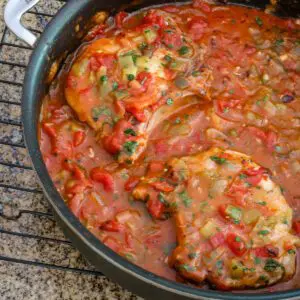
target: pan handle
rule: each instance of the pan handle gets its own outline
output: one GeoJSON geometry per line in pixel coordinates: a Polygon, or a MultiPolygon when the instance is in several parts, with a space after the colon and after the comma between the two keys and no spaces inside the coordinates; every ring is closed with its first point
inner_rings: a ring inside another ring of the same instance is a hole
{"type": "Polygon", "coordinates": [[[4,12],[4,19],[7,26],[13,33],[28,44],[33,47],[37,39],[38,38],[21,24],[21,19],[22,15],[30,9],[36,4],[40,1],[38,0],[9,0],[7,4],[6,5],[4,12]]]}

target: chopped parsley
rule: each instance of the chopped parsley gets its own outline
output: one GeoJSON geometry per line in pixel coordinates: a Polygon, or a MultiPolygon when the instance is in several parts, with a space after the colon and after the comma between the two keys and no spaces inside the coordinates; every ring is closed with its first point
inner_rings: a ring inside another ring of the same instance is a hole
{"type": "Polygon", "coordinates": [[[164,58],[164,60],[168,61],[166,62],[171,62],[172,61],[172,57],[169,55],[165,55],[164,58]]]}
{"type": "Polygon", "coordinates": [[[193,200],[189,197],[187,192],[186,191],[185,189],[184,191],[183,191],[179,193],[178,194],[178,195],[182,201],[185,207],[188,207],[186,208],[190,207],[191,204],[193,200]]]}
{"type": "Polygon", "coordinates": [[[289,253],[287,254],[295,254],[296,253],[295,250],[291,249],[290,248],[287,252],[289,253]]]}
{"type": "Polygon", "coordinates": [[[197,269],[193,266],[192,266],[185,264],[181,264],[180,266],[179,264],[179,269],[189,272],[192,272],[196,270],[197,269]]]}
{"type": "Polygon", "coordinates": [[[163,193],[160,192],[158,195],[158,200],[165,205],[168,206],[168,203],[165,198],[163,194],[163,193]]]}
{"type": "Polygon", "coordinates": [[[113,82],[112,85],[113,92],[114,91],[118,89],[118,83],[117,82],[113,82]]]}
{"type": "Polygon", "coordinates": [[[123,148],[125,152],[126,153],[130,155],[131,155],[135,152],[138,145],[139,144],[135,141],[128,141],[124,143],[123,148]]]}
{"type": "Polygon", "coordinates": [[[242,179],[244,179],[248,177],[246,174],[242,173],[240,175],[239,173],[239,178],[242,179]]]}
{"type": "Polygon", "coordinates": [[[181,121],[180,117],[177,117],[174,122],[176,124],[180,124],[181,122],[181,121]]]}
{"type": "Polygon", "coordinates": [[[188,254],[188,257],[191,259],[193,259],[197,257],[199,255],[197,253],[193,252],[192,252],[188,254]]]}
{"type": "Polygon", "coordinates": [[[258,26],[262,27],[263,26],[263,22],[261,18],[257,16],[256,18],[255,16],[255,22],[256,22],[258,26]]]}
{"type": "Polygon", "coordinates": [[[266,236],[267,235],[270,233],[268,230],[261,230],[257,233],[260,235],[266,236]]]}
{"type": "Polygon", "coordinates": [[[264,206],[267,204],[266,201],[259,201],[261,202],[257,202],[257,204],[264,206]]]}
{"type": "Polygon", "coordinates": [[[130,81],[134,80],[135,76],[132,74],[127,74],[127,79],[130,81]]]}
{"type": "Polygon", "coordinates": [[[277,46],[281,46],[284,42],[285,41],[281,38],[282,39],[278,39],[275,41],[275,45],[277,46]]]}
{"type": "Polygon", "coordinates": [[[236,236],[235,239],[236,242],[241,242],[241,238],[238,236],[236,236]]]}
{"type": "Polygon", "coordinates": [[[225,164],[227,160],[224,158],[223,158],[216,156],[210,156],[210,159],[216,163],[220,165],[224,164],[224,162],[225,164]]]}
{"type": "Polygon", "coordinates": [[[261,263],[261,259],[259,257],[255,257],[254,260],[255,264],[257,265],[261,263]]]}
{"type": "Polygon", "coordinates": [[[268,258],[266,261],[264,268],[265,271],[269,272],[273,272],[278,268],[283,266],[280,263],[275,260],[271,258],[268,258]]]}
{"type": "Polygon", "coordinates": [[[111,110],[109,108],[104,106],[105,107],[100,106],[102,107],[96,107],[92,108],[92,117],[94,121],[97,121],[101,115],[111,116],[112,114],[111,110]]]}
{"type": "Polygon", "coordinates": [[[174,102],[172,98],[168,98],[166,102],[168,106],[169,105],[172,105],[174,102]]]}
{"type": "Polygon", "coordinates": [[[125,131],[124,129],[124,133],[127,135],[136,136],[137,135],[135,131],[133,129],[129,128],[128,127],[125,131]]]}
{"type": "Polygon", "coordinates": [[[186,55],[189,51],[189,47],[185,46],[182,46],[178,51],[178,53],[182,56],[186,55]]]}
{"type": "Polygon", "coordinates": [[[108,78],[106,75],[104,75],[100,77],[100,81],[103,82],[107,82],[108,78]]]}

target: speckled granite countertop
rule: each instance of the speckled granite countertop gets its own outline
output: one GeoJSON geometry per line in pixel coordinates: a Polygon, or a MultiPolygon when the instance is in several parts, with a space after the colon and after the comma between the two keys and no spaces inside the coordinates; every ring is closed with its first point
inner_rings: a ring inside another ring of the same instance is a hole
{"type": "MultiPolygon", "coordinates": [[[[0,299],[40,299],[90,299],[140,299],[113,283],[98,272],[87,262],[65,237],[53,218],[47,202],[42,193],[37,181],[24,145],[20,117],[21,111],[20,106],[22,85],[25,70],[31,51],[27,45],[17,39],[5,26],[3,22],[3,9],[6,1],[1,0],[0,5],[0,155],[0,294],[0,299]]],[[[63,5],[63,1],[47,0],[41,0],[39,4],[23,17],[23,23],[38,34],[42,31],[53,14],[63,5]]]]}

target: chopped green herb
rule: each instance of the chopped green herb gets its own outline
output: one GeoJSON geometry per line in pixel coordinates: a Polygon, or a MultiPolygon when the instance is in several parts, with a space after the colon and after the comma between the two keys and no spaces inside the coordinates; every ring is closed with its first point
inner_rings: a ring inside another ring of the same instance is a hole
{"type": "Polygon", "coordinates": [[[124,133],[127,135],[136,136],[136,133],[133,129],[129,128],[125,130],[124,129],[124,133]]]}
{"type": "Polygon", "coordinates": [[[278,268],[283,266],[280,263],[275,260],[271,258],[268,258],[266,261],[264,268],[265,271],[269,272],[273,272],[278,268]]]}
{"type": "Polygon", "coordinates": [[[270,232],[267,230],[262,230],[258,231],[258,234],[261,235],[265,236],[269,234],[270,232]]]}
{"type": "Polygon", "coordinates": [[[118,89],[118,83],[117,82],[113,82],[112,85],[113,92],[114,91],[118,89]]]}
{"type": "Polygon", "coordinates": [[[229,94],[234,94],[234,89],[230,89],[229,92],[229,94]]]}
{"type": "Polygon", "coordinates": [[[284,42],[285,41],[281,38],[282,39],[278,39],[275,41],[275,45],[277,46],[281,46],[284,42]]]}
{"type": "Polygon", "coordinates": [[[163,247],[163,251],[165,255],[170,255],[173,250],[177,245],[176,243],[171,243],[163,247]]]}
{"type": "Polygon", "coordinates": [[[223,261],[222,260],[218,260],[216,263],[217,270],[218,268],[219,270],[223,269],[223,261]]]}
{"type": "Polygon", "coordinates": [[[105,107],[100,106],[102,107],[96,107],[92,108],[92,117],[94,121],[97,121],[101,115],[109,116],[113,115],[112,114],[111,110],[107,107],[103,106],[105,107]]]}
{"type": "MultiPolygon", "coordinates": [[[[135,141],[128,141],[124,143],[123,148],[124,150],[127,154],[132,155],[135,151],[138,145],[139,144],[135,141]]],[[[131,161],[130,162],[131,164],[131,161]]]]}
{"type": "Polygon", "coordinates": [[[242,173],[240,175],[239,173],[239,178],[242,179],[244,179],[248,177],[246,174],[242,173]]]}
{"type": "Polygon", "coordinates": [[[284,189],[282,186],[280,186],[280,190],[282,194],[283,194],[285,190],[284,189]]]}
{"type": "Polygon", "coordinates": [[[197,269],[193,266],[191,266],[186,264],[183,264],[179,265],[179,268],[185,271],[190,272],[191,270],[191,272],[196,270],[197,269]]]}
{"type": "Polygon", "coordinates": [[[210,156],[210,159],[216,163],[220,165],[224,164],[224,162],[225,164],[227,160],[224,158],[223,158],[216,156],[210,156]]]}
{"type": "Polygon", "coordinates": [[[257,202],[257,204],[264,206],[267,204],[266,201],[259,201],[261,202],[257,202]]]}
{"type": "Polygon", "coordinates": [[[181,56],[186,55],[189,51],[189,47],[185,46],[182,46],[178,51],[178,52],[181,56]]]}
{"type": "Polygon", "coordinates": [[[232,205],[228,205],[225,211],[226,215],[230,217],[233,220],[238,222],[239,223],[242,217],[242,210],[238,207],[232,205]]]}
{"type": "Polygon", "coordinates": [[[103,82],[107,82],[108,78],[106,75],[104,75],[100,77],[100,81],[103,82]]]}
{"type": "Polygon", "coordinates": [[[241,242],[241,238],[238,236],[236,236],[235,239],[236,242],[241,242]]]}
{"type": "Polygon", "coordinates": [[[143,49],[147,48],[148,44],[147,46],[147,43],[143,42],[138,46],[140,50],[145,50],[143,49]]]}
{"type": "Polygon", "coordinates": [[[158,200],[162,203],[168,206],[168,203],[165,198],[163,194],[163,193],[160,192],[158,195],[158,200]]]}
{"type": "Polygon", "coordinates": [[[261,259],[259,257],[255,257],[254,260],[255,264],[257,265],[261,263],[261,259]]]}
{"type": "Polygon", "coordinates": [[[290,248],[287,252],[289,253],[287,254],[295,254],[296,253],[295,250],[291,249],[290,248]]]}
{"type": "Polygon", "coordinates": [[[199,255],[197,253],[193,252],[192,252],[188,254],[188,257],[191,259],[193,259],[197,257],[199,255]]]}
{"type": "Polygon", "coordinates": [[[187,192],[186,191],[185,189],[184,191],[183,191],[179,193],[178,194],[178,195],[182,201],[185,207],[190,207],[191,203],[192,203],[192,199],[189,197],[187,192]]]}
{"type": "Polygon", "coordinates": [[[167,62],[171,62],[172,61],[172,57],[169,55],[165,55],[164,58],[167,62]]]}
{"type": "Polygon", "coordinates": [[[258,281],[263,281],[267,283],[268,281],[269,283],[269,281],[268,277],[264,275],[260,275],[258,279],[258,281]]]}
{"type": "Polygon", "coordinates": [[[132,74],[127,74],[127,79],[130,81],[134,80],[135,76],[132,74]]]}
{"type": "Polygon", "coordinates": [[[166,102],[168,105],[172,105],[174,102],[172,98],[168,98],[166,102]]]}
{"type": "Polygon", "coordinates": [[[193,71],[192,74],[193,77],[196,77],[200,75],[202,73],[199,71],[193,71]]]}
{"type": "Polygon", "coordinates": [[[263,26],[263,22],[261,18],[257,16],[256,18],[255,16],[255,20],[258,26],[262,27],[263,26]]]}
{"type": "Polygon", "coordinates": [[[181,122],[181,121],[180,117],[177,117],[174,122],[176,124],[180,124],[181,122]]]}

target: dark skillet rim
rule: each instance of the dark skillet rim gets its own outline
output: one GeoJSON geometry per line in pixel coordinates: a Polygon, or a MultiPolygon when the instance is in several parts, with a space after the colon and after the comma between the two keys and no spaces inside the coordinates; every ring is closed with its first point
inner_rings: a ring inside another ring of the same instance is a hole
{"type": "Polygon", "coordinates": [[[38,175],[42,188],[55,212],[71,231],[87,246],[103,258],[120,269],[131,274],[138,279],[165,290],[184,296],[197,299],[197,298],[206,297],[210,299],[228,299],[232,300],[245,299],[266,300],[270,299],[274,300],[279,299],[299,299],[300,295],[300,289],[295,289],[287,291],[267,293],[241,293],[237,292],[233,293],[229,292],[209,290],[203,290],[165,279],[133,264],[111,250],[102,243],[80,223],[78,219],[71,212],[56,189],[46,169],[39,146],[37,136],[37,125],[34,121],[36,117],[35,113],[36,109],[33,108],[33,104],[36,100],[38,88],[34,80],[41,71],[40,62],[48,60],[46,53],[50,50],[52,40],[57,36],[63,24],[69,23],[65,17],[65,11],[69,11],[67,15],[73,16],[76,12],[81,10],[91,0],[74,0],[68,2],[50,23],[42,35],[34,51],[27,69],[23,88],[22,109],[22,118],[25,143],[33,163],[33,166],[38,175]]]}

